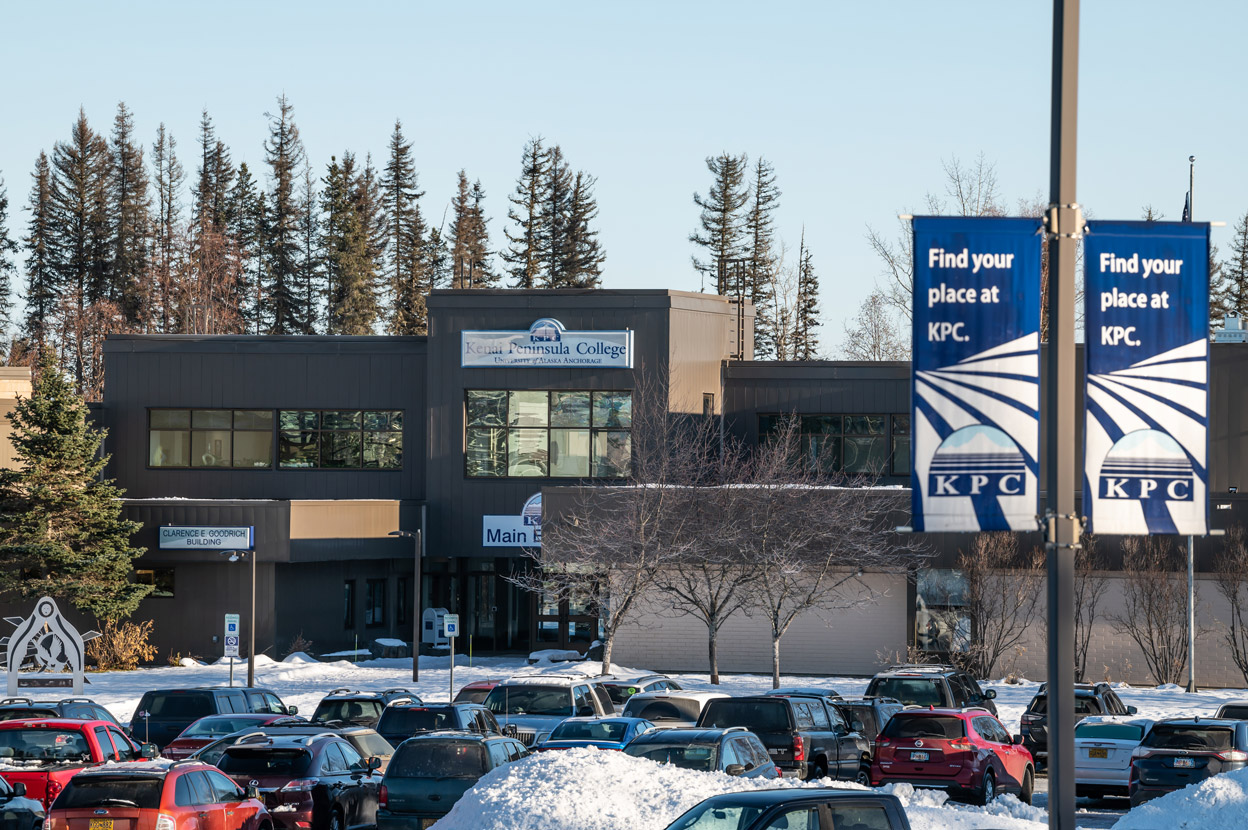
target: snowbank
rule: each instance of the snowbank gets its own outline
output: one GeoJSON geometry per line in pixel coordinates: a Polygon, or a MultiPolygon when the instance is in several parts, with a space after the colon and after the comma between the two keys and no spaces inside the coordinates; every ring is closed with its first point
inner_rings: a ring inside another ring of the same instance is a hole
{"type": "Polygon", "coordinates": [[[1134,809],[1114,825],[1114,830],[1221,830],[1242,824],[1248,814],[1248,768],[1220,774],[1204,781],[1146,803],[1134,809]]]}
{"type": "MultiPolygon", "coordinates": [[[[239,657],[233,658],[225,657],[221,657],[212,664],[214,665],[229,666],[232,659],[235,666],[246,666],[248,662],[246,658],[239,657]]],[[[273,665],[278,662],[264,654],[257,654],[254,659],[254,665],[258,667],[263,666],[273,665]]],[[[202,665],[197,663],[194,665],[202,665]]]]}
{"type": "Polygon", "coordinates": [[[320,662],[304,651],[298,651],[290,654],[285,657],[282,662],[288,664],[310,664],[320,662]]]}
{"type": "Polygon", "coordinates": [[[583,655],[579,651],[573,650],[545,649],[531,652],[528,657],[529,663],[550,662],[562,662],[579,661],[583,659],[583,655]]]}
{"type": "MultiPolygon", "coordinates": [[[[437,830],[600,830],[659,830],[705,798],[728,792],[810,786],[831,786],[843,789],[863,789],[854,784],[829,782],[804,783],[791,779],[770,780],[733,778],[720,773],[696,772],[612,752],[589,749],[575,749],[554,753],[543,753],[488,773],[436,826],[437,830]]],[[[885,788],[901,799],[914,830],[975,830],[988,827],[1004,830],[1046,830],[1047,813],[1004,796],[984,809],[947,804],[944,792],[916,791],[907,784],[885,788]]]]}
{"type": "Polygon", "coordinates": [[[183,667],[197,667],[205,665],[204,663],[191,657],[184,657],[179,660],[179,665],[183,667]]]}

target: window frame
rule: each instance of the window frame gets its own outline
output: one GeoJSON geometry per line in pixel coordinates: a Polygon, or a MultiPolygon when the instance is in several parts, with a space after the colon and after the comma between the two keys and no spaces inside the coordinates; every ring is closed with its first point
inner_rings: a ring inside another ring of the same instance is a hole
{"type": "Polygon", "coordinates": [[[213,471],[276,470],[277,428],[276,410],[262,407],[185,407],[157,406],[146,408],[146,431],[148,438],[145,461],[145,469],[159,471],[172,470],[202,472],[213,471]],[[194,432],[228,432],[230,436],[230,464],[222,466],[214,465],[196,466],[190,453],[193,448],[194,432]],[[188,462],[187,466],[153,465],[151,454],[151,436],[153,432],[180,432],[188,434],[188,462]],[[234,466],[235,432],[263,434],[269,434],[269,457],[267,466],[234,466]],[[193,426],[193,413],[197,411],[221,412],[229,413],[231,425],[227,428],[197,428],[193,426]],[[269,429],[239,428],[234,426],[235,412],[267,412],[273,417],[269,429]],[[187,412],[187,424],[186,428],[152,428],[152,416],[153,412],[187,412]]]}
{"type": "Polygon", "coordinates": [[[343,580],[343,600],[344,604],[343,609],[343,626],[344,630],[354,630],[356,627],[356,579],[343,580]]]}
{"type": "Polygon", "coordinates": [[[144,599],[168,600],[176,598],[176,569],[171,567],[152,567],[148,568],[136,568],[134,572],[136,584],[153,585],[153,590],[144,599]],[[169,593],[157,593],[157,589],[161,588],[162,582],[158,575],[167,574],[169,587],[169,593]],[[141,581],[139,574],[151,574],[152,582],[141,581]]]}
{"type": "Polygon", "coordinates": [[[311,472],[347,472],[390,473],[403,472],[406,464],[405,446],[407,411],[403,409],[341,409],[321,407],[281,408],[274,410],[274,465],[271,469],[282,471],[311,472]],[[286,466],[282,464],[282,434],[293,430],[283,430],[281,426],[282,413],[316,413],[317,427],[297,431],[316,433],[317,464],[312,466],[286,466]],[[358,450],[359,462],[356,466],[324,466],[322,456],[323,443],[320,435],[325,433],[358,435],[359,441],[358,450]],[[369,435],[394,434],[399,436],[398,450],[399,462],[398,466],[363,466],[366,444],[365,437],[369,435]],[[369,430],[364,427],[365,416],[371,413],[398,413],[402,424],[399,429],[369,430]],[[358,427],[354,429],[336,429],[323,427],[323,415],[327,412],[339,413],[352,412],[358,416],[358,427]]]}
{"type": "Polygon", "coordinates": [[[877,438],[881,440],[885,461],[880,470],[874,475],[908,478],[911,474],[912,434],[912,412],[806,412],[796,411],[792,412],[756,412],[758,444],[763,444],[772,430],[763,427],[764,419],[773,419],[778,422],[786,418],[798,418],[799,422],[797,433],[799,444],[806,436],[819,436],[840,441],[835,456],[835,468],[822,473],[828,475],[873,475],[869,472],[845,470],[844,458],[847,439],[855,437],[877,438]],[[801,418],[840,418],[840,429],[836,432],[806,432],[801,429],[801,418]],[[884,427],[880,433],[861,433],[848,431],[846,420],[852,418],[881,418],[884,427]],[[898,453],[898,440],[906,444],[904,452],[898,453]],[[904,464],[897,463],[899,456],[904,456],[904,464]]]}
{"type": "Polygon", "coordinates": [[[384,578],[367,578],[365,582],[365,595],[364,622],[365,628],[377,628],[386,626],[388,580],[384,578]],[[373,611],[379,611],[379,615],[375,616],[373,611]]]}

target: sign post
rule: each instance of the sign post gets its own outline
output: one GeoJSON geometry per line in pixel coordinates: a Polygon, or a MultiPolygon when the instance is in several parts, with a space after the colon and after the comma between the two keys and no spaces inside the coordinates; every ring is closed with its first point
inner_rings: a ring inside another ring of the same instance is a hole
{"type": "Polygon", "coordinates": [[[454,700],[454,680],[455,658],[455,640],[458,635],[459,623],[459,616],[456,614],[446,614],[443,619],[444,635],[449,641],[450,668],[449,675],[449,699],[454,700]]]}
{"type": "Polygon", "coordinates": [[[239,632],[240,614],[226,614],[224,620],[224,656],[229,658],[229,687],[233,686],[233,667],[235,659],[239,657],[239,632]]]}

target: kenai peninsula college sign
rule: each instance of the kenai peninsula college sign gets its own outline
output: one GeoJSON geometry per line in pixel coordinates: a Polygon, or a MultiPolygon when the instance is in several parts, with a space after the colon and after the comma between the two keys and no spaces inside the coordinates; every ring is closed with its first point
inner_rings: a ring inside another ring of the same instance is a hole
{"type": "Polygon", "coordinates": [[[616,331],[568,331],[558,320],[543,318],[534,322],[527,331],[463,331],[461,342],[461,366],[481,368],[500,367],[544,367],[633,368],[633,334],[632,330],[616,331]]]}

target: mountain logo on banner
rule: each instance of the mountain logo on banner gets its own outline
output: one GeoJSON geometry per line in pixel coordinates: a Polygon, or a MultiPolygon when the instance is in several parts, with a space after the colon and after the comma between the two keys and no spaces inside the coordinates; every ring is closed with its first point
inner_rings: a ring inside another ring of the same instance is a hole
{"type": "Polygon", "coordinates": [[[1135,534],[1182,534],[1204,507],[1207,458],[1205,423],[1207,416],[1207,340],[1201,339],[1106,374],[1089,374],[1086,391],[1088,472],[1086,485],[1092,489],[1094,522],[1135,534]]]}
{"type": "Polygon", "coordinates": [[[980,425],[958,429],[943,441],[934,455],[929,470],[929,493],[934,497],[953,496],[1020,495],[1024,492],[1026,469],[1024,457],[1013,440],[998,428],[980,425]]]}

